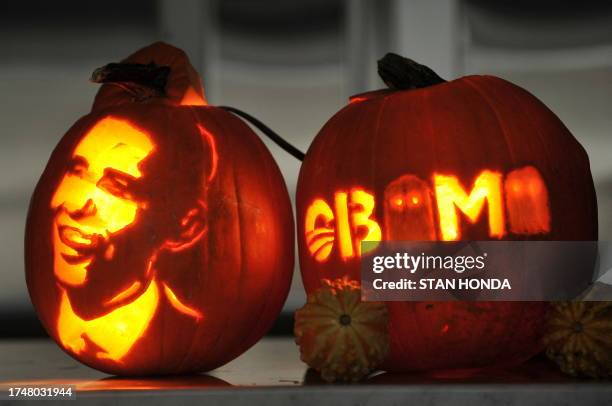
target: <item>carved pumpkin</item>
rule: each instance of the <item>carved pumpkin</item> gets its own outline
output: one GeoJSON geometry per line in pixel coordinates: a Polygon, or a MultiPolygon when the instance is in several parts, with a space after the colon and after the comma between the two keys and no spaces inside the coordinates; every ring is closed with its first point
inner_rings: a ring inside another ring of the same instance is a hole
{"type": "Polygon", "coordinates": [[[387,328],[388,318],[386,307],[380,302],[361,302],[361,290],[358,282],[345,279],[329,280],[325,279],[321,288],[308,295],[307,303],[295,312],[295,326],[294,330],[296,343],[300,348],[301,358],[305,363],[319,372],[324,380],[329,382],[340,381],[358,381],[376,369],[386,357],[389,347],[389,340],[387,328]]]}
{"type": "MultiPolygon", "coordinates": [[[[379,65],[380,74],[391,88],[359,95],[327,122],[310,146],[301,168],[297,189],[298,240],[301,270],[306,291],[310,293],[319,287],[323,278],[360,278],[361,241],[402,240],[593,240],[597,240],[597,214],[595,193],[586,152],[563,124],[547,107],[526,91],[504,80],[490,76],[468,76],[446,83],[428,68],[390,53],[379,65]]],[[[391,371],[465,369],[517,363],[540,351],[547,303],[528,302],[387,302],[390,320],[390,353],[384,367],[391,371]]],[[[577,270],[579,279],[590,281],[594,265],[587,260],[583,269],[577,270]]]]}
{"type": "Polygon", "coordinates": [[[121,64],[111,64],[94,73],[94,80],[103,82],[91,112],[71,127],[53,152],[32,196],[26,228],[26,277],[31,299],[46,330],[66,352],[88,365],[109,373],[126,375],[175,374],[214,369],[239,355],[260,339],[277,317],[288,292],[293,266],[293,228],[290,202],[281,173],[263,143],[240,119],[221,109],[206,104],[198,77],[182,51],[160,42],[137,52],[121,64]]]}

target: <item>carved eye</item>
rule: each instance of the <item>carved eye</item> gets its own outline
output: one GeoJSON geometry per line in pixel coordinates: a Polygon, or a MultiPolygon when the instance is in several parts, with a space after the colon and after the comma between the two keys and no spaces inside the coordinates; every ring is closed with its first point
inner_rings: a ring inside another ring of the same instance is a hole
{"type": "Polygon", "coordinates": [[[131,186],[136,182],[136,178],[129,175],[113,169],[107,168],[104,173],[104,176],[97,182],[97,187],[117,197],[128,200],[134,200],[134,196],[132,192],[133,187],[131,186]]]}
{"type": "Polygon", "coordinates": [[[399,195],[395,195],[397,196],[392,197],[390,201],[393,208],[398,209],[398,210],[403,208],[404,204],[404,200],[403,196],[399,195]]]}
{"type": "Polygon", "coordinates": [[[69,162],[68,173],[76,176],[83,177],[88,168],[88,162],[84,157],[76,156],[69,162]]]}

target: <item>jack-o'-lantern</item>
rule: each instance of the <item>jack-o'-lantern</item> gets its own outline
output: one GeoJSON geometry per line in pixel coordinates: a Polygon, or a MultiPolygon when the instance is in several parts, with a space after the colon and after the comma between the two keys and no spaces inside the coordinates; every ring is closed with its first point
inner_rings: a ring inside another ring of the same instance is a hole
{"type": "Polygon", "coordinates": [[[26,277],[31,299],[46,330],[66,352],[89,366],[114,374],[129,375],[186,373],[214,369],[239,355],[261,338],[277,317],[288,293],[293,267],[293,227],[292,212],[284,180],[269,151],[247,125],[228,111],[207,105],[198,76],[182,51],[161,42],[140,50],[120,64],[111,64],[94,72],[93,81],[104,83],[96,98],[93,109],[68,131],[52,154],[31,199],[26,232],[26,277]]]}
{"type": "MultiPolygon", "coordinates": [[[[300,265],[305,288],[310,293],[321,285],[321,280],[345,277],[360,279],[361,241],[510,240],[597,240],[596,198],[587,155],[582,147],[556,116],[547,107],[528,92],[502,79],[490,76],[469,76],[446,82],[428,68],[392,53],[379,61],[379,73],[390,88],[352,97],[349,104],[328,121],[312,143],[303,162],[297,187],[297,216],[300,265]]],[[[390,321],[390,352],[384,368],[390,371],[471,369],[517,363],[540,351],[547,302],[387,302],[390,321]]],[[[589,281],[593,271],[593,263],[586,263],[579,277],[589,281]]],[[[363,249],[375,249],[376,244],[367,244],[363,249]]]]}

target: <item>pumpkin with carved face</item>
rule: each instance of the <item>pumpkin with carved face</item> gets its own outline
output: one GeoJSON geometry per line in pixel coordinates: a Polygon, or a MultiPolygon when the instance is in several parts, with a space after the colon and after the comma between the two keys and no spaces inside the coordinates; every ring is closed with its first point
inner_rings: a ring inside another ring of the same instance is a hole
{"type": "Polygon", "coordinates": [[[31,200],[26,229],[26,276],[31,299],[45,328],[66,352],[88,365],[109,373],[127,375],[186,373],[214,369],[239,355],[261,338],[279,314],[289,289],[293,265],[293,228],[291,207],[283,179],[267,148],[243,122],[226,111],[206,104],[198,77],[183,52],[160,42],[137,52],[121,64],[112,64],[96,74],[103,84],[91,111],[70,129],[53,152],[31,200]]]}
{"type": "MultiPolygon", "coordinates": [[[[597,240],[597,214],[595,193],[586,152],[563,124],[547,107],[526,91],[504,80],[489,76],[470,76],[446,82],[426,67],[392,54],[380,61],[381,75],[391,88],[352,97],[349,104],[327,122],[309,148],[300,171],[296,199],[300,263],[303,281],[308,293],[315,291],[325,279],[347,277],[360,280],[361,241],[548,240],[597,240]]],[[[540,350],[547,304],[542,302],[387,302],[390,322],[390,353],[383,368],[392,371],[423,370],[461,370],[512,364],[529,358],[540,350]]],[[[594,260],[587,260],[577,276],[582,282],[591,280],[594,260]]]]}

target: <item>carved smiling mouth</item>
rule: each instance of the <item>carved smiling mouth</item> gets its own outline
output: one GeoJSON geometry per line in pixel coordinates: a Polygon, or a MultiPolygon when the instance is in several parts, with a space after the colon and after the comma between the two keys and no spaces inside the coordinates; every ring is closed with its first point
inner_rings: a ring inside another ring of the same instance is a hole
{"type": "Polygon", "coordinates": [[[58,224],[57,227],[59,238],[62,244],[68,248],[69,253],[63,252],[61,254],[62,258],[70,265],[76,265],[85,263],[91,260],[100,243],[102,236],[98,234],[88,234],[76,227],[60,224],[58,224]]]}

